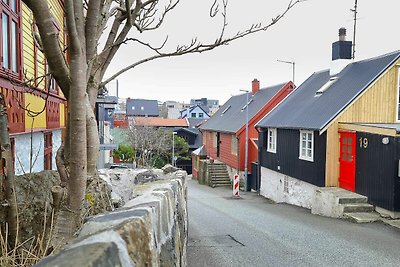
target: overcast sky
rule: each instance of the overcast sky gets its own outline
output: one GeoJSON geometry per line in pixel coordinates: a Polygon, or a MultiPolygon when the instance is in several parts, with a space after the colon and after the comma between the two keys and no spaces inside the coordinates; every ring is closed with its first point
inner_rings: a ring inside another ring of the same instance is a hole
{"type": "MultiPolygon", "coordinates": [[[[331,59],[331,44],[338,39],[338,28],[347,27],[347,40],[353,40],[353,13],[349,10],[354,7],[354,0],[309,0],[296,6],[277,24],[268,30],[240,40],[206,53],[156,60],[142,65],[118,77],[119,85],[119,96],[124,97],[188,102],[193,98],[219,99],[221,105],[233,95],[240,94],[239,89],[251,89],[251,81],[256,77],[264,87],[292,80],[292,65],[276,62],[279,60],[294,61],[296,65],[295,82],[298,86],[314,72],[329,68],[331,59]]],[[[398,15],[400,8],[400,0],[358,0],[358,15],[356,43],[356,61],[380,55],[400,49],[400,40],[398,15]]],[[[165,36],[169,36],[169,47],[173,49],[177,44],[190,43],[191,39],[197,36],[199,40],[210,41],[217,38],[222,21],[220,17],[212,19],[208,16],[213,0],[181,0],[180,5],[166,18],[165,25],[157,32],[131,36],[139,37],[157,46],[163,43],[165,36]]],[[[284,10],[289,0],[229,0],[228,13],[228,35],[250,26],[252,23],[267,22],[284,10]]],[[[110,67],[108,75],[144,57],[151,56],[151,52],[136,45],[128,44],[123,47],[110,67]]],[[[111,82],[110,87],[114,87],[115,82],[111,82]]]]}

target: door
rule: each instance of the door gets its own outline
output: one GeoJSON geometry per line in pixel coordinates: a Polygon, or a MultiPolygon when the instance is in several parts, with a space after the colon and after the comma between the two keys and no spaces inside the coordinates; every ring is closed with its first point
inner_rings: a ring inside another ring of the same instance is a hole
{"type": "Polygon", "coordinates": [[[220,134],[218,131],[217,136],[217,158],[221,157],[220,156],[220,134]]]}
{"type": "Polygon", "coordinates": [[[52,170],[52,132],[45,132],[44,135],[44,169],[47,170],[52,170]]]}
{"type": "Polygon", "coordinates": [[[350,191],[355,192],[355,186],[356,154],[356,132],[346,132],[342,131],[344,132],[340,132],[340,156],[339,160],[340,164],[339,187],[350,191]]]}

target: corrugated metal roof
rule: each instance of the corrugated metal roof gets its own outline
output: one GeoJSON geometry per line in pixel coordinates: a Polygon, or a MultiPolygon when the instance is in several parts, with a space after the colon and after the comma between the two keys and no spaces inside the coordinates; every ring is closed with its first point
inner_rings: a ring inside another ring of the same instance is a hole
{"type": "Polygon", "coordinates": [[[361,61],[350,64],[338,74],[336,75],[337,79],[329,88],[319,95],[315,93],[330,80],[329,70],[314,73],[278,106],[259,122],[256,126],[261,127],[322,130],[327,125],[345,108],[359,95],[371,85],[379,76],[399,59],[400,55],[400,51],[396,51],[382,56],[361,61]]]}
{"type": "Polygon", "coordinates": [[[145,116],[158,117],[159,115],[158,103],[157,100],[134,99],[127,99],[126,104],[126,114],[129,116],[145,116]]]}
{"type": "MultiPolygon", "coordinates": [[[[201,129],[215,131],[223,132],[236,133],[246,122],[246,110],[242,108],[246,105],[246,93],[234,96],[233,96],[211,117],[202,125],[200,127],[201,129]]],[[[288,83],[282,83],[282,84],[260,89],[253,97],[249,92],[249,120],[259,112],[275,95],[278,91],[284,87],[288,83]]]]}

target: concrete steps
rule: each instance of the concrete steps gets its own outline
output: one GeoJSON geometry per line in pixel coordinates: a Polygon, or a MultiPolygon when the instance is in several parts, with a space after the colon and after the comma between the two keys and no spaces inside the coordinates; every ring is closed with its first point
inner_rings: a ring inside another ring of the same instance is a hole
{"type": "Polygon", "coordinates": [[[210,180],[210,186],[214,187],[219,186],[231,186],[231,182],[228,171],[227,170],[226,164],[217,162],[219,163],[210,164],[208,165],[208,169],[210,180]]]}
{"type": "Polygon", "coordinates": [[[369,212],[373,212],[374,210],[374,206],[370,204],[366,203],[350,203],[348,204],[344,204],[343,211],[345,213],[350,213],[369,212]]]}
{"type": "Polygon", "coordinates": [[[352,212],[348,213],[344,213],[342,217],[353,222],[358,223],[368,223],[378,221],[381,219],[380,214],[376,212],[352,212]]]}
{"type": "Polygon", "coordinates": [[[356,223],[366,223],[373,222],[379,220],[380,216],[379,214],[375,212],[374,206],[368,203],[368,197],[360,195],[352,192],[346,191],[340,195],[338,203],[342,206],[343,210],[343,218],[344,218],[356,223]]]}

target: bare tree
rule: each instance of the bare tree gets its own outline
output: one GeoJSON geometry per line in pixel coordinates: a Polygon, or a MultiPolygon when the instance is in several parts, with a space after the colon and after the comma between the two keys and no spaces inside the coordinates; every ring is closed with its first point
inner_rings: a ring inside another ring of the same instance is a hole
{"type": "Polygon", "coordinates": [[[162,45],[157,47],[140,39],[139,34],[148,31],[156,31],[182,0],[64,0],[69,43],[68,47],[69,61],[66,60],[64,50],[59,44],[59,36],[53,24],[51,12],[47,0],[22,0],[31,9],[40,35],[40,44],[47,59],[50,71],[68,100],[69,114],[67,139],[64,148],[64,154],[63,158],[69,169],[69,178],[61,178],[67,181],[68,201],[65,216],[69,216],[75,219],[64,218],[64,222],[71,222],[65,226],[70,228],[63,237],[67,239],[80,222],[81,207],[84,197],[87,176],[96,175],[96,163],[98,155],[99,141],[94,113],[94,109],[97,93],[100,88],[123,73],[134,68],[139,65],[159,58],[180,56],[191,53],[199,53],[211,50],[217,47],[227,45],[233,41],[258,32],[265,31],[282,19],[292,7],[305,0],[288,0],[288,4],[281,14],[266,23],[255,24],[243,29],[239,29],[236,34],[230,36],[226,34],[227,24],[227,10],[228,0],[215,0],[210,8],[210,17],[221,17],[220,33],[212,43],[206,43],[194,38],[190,43],[179,45],[171,51],[166,50],[167,37],[162,45]],[[121,46],[130,42],[138,44],[152,51],[153,55],[130,64],[104,81],[104,75],[121,46]],[[98,47],[101,36],[105,37],[104,46],[98,47]]]}

